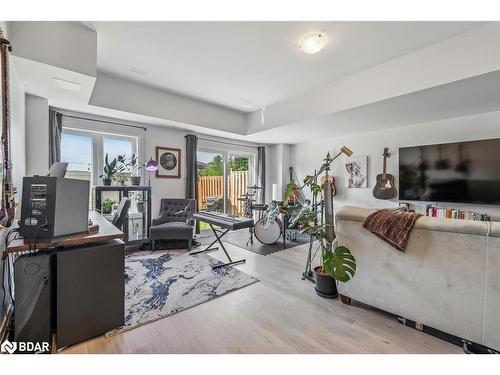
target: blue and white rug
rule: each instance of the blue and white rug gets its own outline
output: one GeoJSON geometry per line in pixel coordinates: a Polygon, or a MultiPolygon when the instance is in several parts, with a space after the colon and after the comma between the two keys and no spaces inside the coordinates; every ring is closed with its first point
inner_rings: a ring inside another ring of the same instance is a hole
{"type": "Polygon", "coordinates": [[[212,269],[212,266],[221,263],[217,260],[205,254],[191,255],[185,253],[180,255],[170,252],[163,252],[127,256],[125,260],[125,270],[127,276],[125,280],[125,327],[107,333],[109,335],[138,327],[208,301],[254,283],[259,280],[230,266],[212,269]]]}

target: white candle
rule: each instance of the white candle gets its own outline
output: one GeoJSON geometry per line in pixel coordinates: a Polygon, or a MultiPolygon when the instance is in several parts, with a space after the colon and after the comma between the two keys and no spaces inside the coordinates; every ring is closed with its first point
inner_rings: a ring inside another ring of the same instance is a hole
{"type": "Polygon", "coordinates": [[[276,184],[273,184],[272,187],[272,200],[275,201],[281,202],[282,200],[282,194],[280,185],[276,184]]]}

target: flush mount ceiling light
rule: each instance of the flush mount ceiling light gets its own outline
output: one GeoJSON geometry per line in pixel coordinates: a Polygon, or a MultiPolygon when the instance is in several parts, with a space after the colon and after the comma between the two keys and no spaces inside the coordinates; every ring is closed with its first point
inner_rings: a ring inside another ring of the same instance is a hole
{"type": "Polygon", "coordinates": [[[322,50],[326,45],[328,41],[327,36],[323,31],[319,33],[314,33],[308,34],[301,38],[299,44],[299,48],[305,53],[309,54],[313,54],[318,52],[322,50]]]}

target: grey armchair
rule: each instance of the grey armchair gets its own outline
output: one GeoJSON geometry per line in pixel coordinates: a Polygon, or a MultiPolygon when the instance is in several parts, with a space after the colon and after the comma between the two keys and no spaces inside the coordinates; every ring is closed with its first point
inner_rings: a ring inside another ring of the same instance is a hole
{"type": "Polygon", "coordinates": [[[194,221],[192,218],[193,212],[195,211],[196,203],[196,199],[161,199],[160,216],[152,220],[152,224],[150,227],[150,233],[151,249],[155,251],[155,241],[160,240],[186,240],[188,249],[190,250],[192,245],[194,221]]]}

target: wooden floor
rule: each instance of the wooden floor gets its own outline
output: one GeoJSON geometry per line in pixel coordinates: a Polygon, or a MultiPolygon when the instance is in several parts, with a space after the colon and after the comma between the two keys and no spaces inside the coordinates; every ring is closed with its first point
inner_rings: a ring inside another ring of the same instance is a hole
{"type": "MultiPolygon", "coordinates": [[[[227,248],[234,259],[245,257],[248,263],[236,267],[260,279],[259,282],[198,306],[133,330],[107,338],[101,336],[66,349],[61,353],[461,353],[460,348],[431,336],[399,324],[393,317],[360,304],[344,305],[338,300],[323,299],[316,295],[311,282],[301,280],[307,247],[302,246],[286,250],[266,256],[258,255],[228,244],[227,248]]],[[[221,254],[211,252],[212,256],[221,258],[221,254]]]]}

